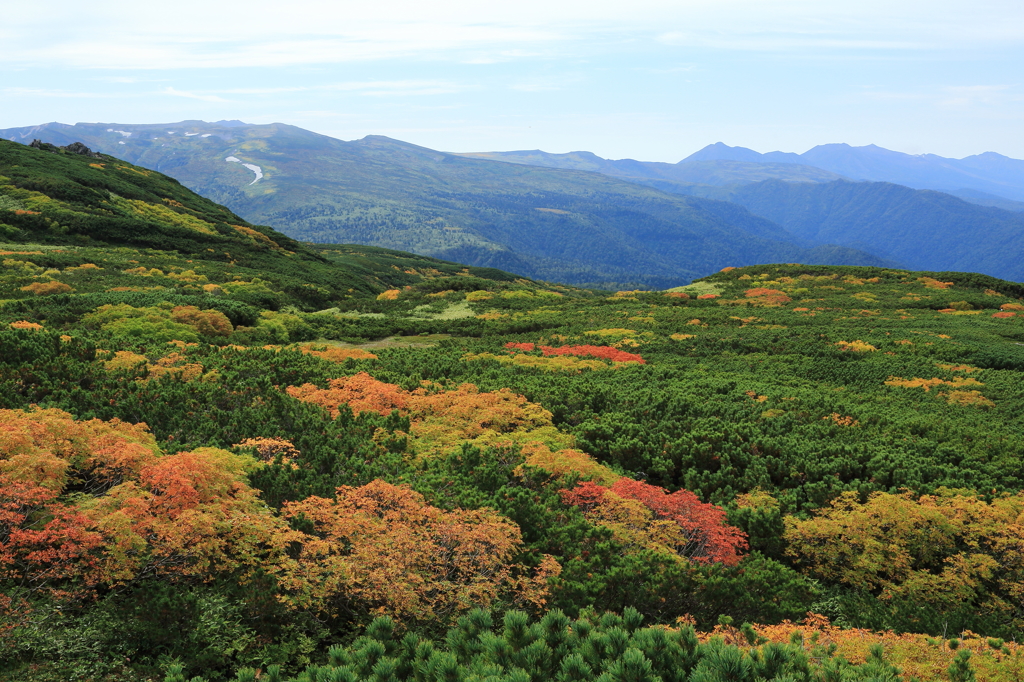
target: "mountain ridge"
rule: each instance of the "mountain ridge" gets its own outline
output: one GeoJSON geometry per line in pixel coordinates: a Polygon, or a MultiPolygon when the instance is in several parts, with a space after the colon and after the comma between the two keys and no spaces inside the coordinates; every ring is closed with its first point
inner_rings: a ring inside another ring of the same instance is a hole
{"type": "MultiPolygon", "coordinates": [[[[731,265],[819,258],[821,251],[810,252],[781,227],[741,210],[727,222],[707,199],[675,195],[594,172],[542,168],[463,157],[380,136],[346,142],[284,124],[229,126],[188,121],[172,125],[80,124],[55,128],[55,138],[81,137],[88,145],[179,178],[187,186],[256,222],[274,225],[297,239],[325,243],[350,242],[381,246],[518,273],[531,278],[602,287],[622,286],[668,288],[731,265]],[[246,164],[259,170],[256,180],[246,164]]],[[[828,263],[885,265],[889,262],[846,247],[828,250],[828,263]]],[[[23,135],[40,135],[38,128],[23,135]]]]}
{"type": "Polygon", "coordinates": [[[895,183],[918,189],[930,189],[942,191],[976,190],[1016,201],[1024,201],[1024,160],[1018,160],[993,152],[986,152],[959,159],[946,158],[933,154],[912,155],[886,149],[873,144],[859,147],[838,143],[819,145],[801,154],[775,151],[762,154],[744,147],[732,147],[719,142],[707,146],[685,158],[681,163],[716,160],[752,162],[792,163],[812,166],[843,175],[851,179],[895,183]]]}

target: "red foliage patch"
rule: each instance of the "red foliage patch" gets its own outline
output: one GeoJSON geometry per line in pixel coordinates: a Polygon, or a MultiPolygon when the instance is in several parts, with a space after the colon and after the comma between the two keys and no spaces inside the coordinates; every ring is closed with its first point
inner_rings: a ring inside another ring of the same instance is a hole
{"type": "Polygon", "coordinates": [[[608,488],[592,482],[583,482],[574,489],[561,491],[560,495],[565,503],[580,507],[585,511],[593,510],[604,503],[606,493],[610,492],[622,498],[639,501],[658,517],[674,521],[682,528],[690,542],[681,553],[692,560],[702,563],[722,563],[734,566],[741,558],[740,553],[748,547],[746,534],[737,528],[726,524],[726,512],[720,507],[702,502],[691,491],[679,490],[670,494],[662,488],[624,477],[608,488]]]}

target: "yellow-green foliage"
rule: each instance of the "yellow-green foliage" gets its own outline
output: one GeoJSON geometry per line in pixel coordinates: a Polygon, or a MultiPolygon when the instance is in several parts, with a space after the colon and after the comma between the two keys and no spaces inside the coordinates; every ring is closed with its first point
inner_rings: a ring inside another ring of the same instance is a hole
{"type": "Polygon", "coordinates": [[[898,598],[945,606],[977,600],[982,610],[1005,615],[1021,626],[1024,622],[1018,611],[1019,596],[1024,590],[1024,495],[1005,495],[988,502],[973,495],[958,495],[946,490],[937,495],[874,493],[862,504],[856,491],[844,493],[811,519],[786,518],[787,553],[814,576],[878,593],[882,599],[898,598]]]}
{"type": "Polygon", "coordinates": [[[179,213],[166,206],[151,203],[140,200],[126,199],[119,197],[112,197],[113,203],[122,209],[142,218],[156,222],[188,229],[211,235],[217,234],[216,230],[207,222],[185,213],[179,213]]]}
{"type": "Polygon", "coordinates": [[[584,332],[585,335],[597,336],[603,338],[618,338],[635,335],[637,331],[623,328],[607,328],[609,329],[592,330],[584,332]]]}
{"type": "Polygon", "coordinates": [[[174,340],[194,342],[199,340],[199,336],[229,336],[233,330],[231,323],[223,313],[215,310],[201,310],[194,306],[174,306],[165,303],[158,306],[137,308],[127,304],[105,305],[83,316],[82,326],[98,328],[115,336],[135,339],[140,341],[164,342],[174,340]]]}
{"type": "Polygon", "coordinates": [[[46,268],[41,267],[30,261],[5,258],[2,262],[3,270],[2,274],[8,276],[12,275],[33,277],[42,274],[46,268]]]}

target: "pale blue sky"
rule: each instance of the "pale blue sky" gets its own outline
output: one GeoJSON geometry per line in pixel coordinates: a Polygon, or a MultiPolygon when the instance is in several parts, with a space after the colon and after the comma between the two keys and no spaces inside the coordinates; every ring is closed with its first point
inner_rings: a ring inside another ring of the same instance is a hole
{"type": "Polygon", "coordinates": [[[0,128],[49,122],[159,123],[188,119],[239,119],[252,123],[285,122],[343,139],[380,134],[447,151],[489,151],[540,148],[554,153],[585,149],[606,157],[674,162],[717,140],[758,150],[802,151],[821,143],[875,144],[900,151],[960,157],[989,150],[1024,159],[1024,3],[1019,0],[856,0],[687,0],[458,2],[317,0],[142,3],[135,0],[42,0],[5,4],[0,22],[0,128]]]}

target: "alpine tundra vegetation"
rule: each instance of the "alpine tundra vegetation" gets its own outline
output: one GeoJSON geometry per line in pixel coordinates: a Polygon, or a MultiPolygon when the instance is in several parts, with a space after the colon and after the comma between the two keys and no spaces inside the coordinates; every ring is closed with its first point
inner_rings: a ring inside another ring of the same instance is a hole
{"type": "Polygon", "coordinates": [[[1019,680],[1024,673],[1024,651],[1015,640],[1024,626],[1024,285],[984,275],[874,267],[776,264],[731,268],[664,292],[581,289],[377,247],[303,243],[241,218],[156,171],[77,149],[0,142],[0,678],[14,682],[184,680],[495,682],[672,681],[1019,680]]]}

